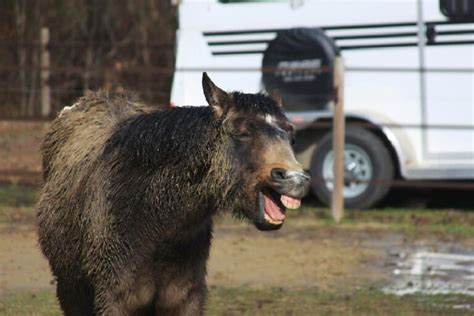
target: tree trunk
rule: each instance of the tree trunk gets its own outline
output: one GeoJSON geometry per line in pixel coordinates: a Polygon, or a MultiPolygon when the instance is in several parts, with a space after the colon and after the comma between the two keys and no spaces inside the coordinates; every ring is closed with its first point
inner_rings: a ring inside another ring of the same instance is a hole
{"type": "Polygon", "coordinates": [[[27,96],[26,73],[26,63],[27,51],[25,45],[26,40],[25,35],[25,28],[26,18],[25,5],[24,0],[19,0],[15,2],[15,16],[17,39],[18,72],[20,91],[19,90],[20,98],[20,104],[19,115],[24,117],[27,113],[26,109],[27,105],[27,96]]]}
{"type": "MultiPolygon", "coordinates": [[[[29,86],[31,91],[28,96],[27,113],[28,117],[33,117],[40,112],[37,106],[38,102],[38,94],[35,92],[38,90],[39,68],[39,48],[37,45],[33,45],[33,47],[31,50],[31,61],[30,78],[30,82],[29,86]]],[[[39,30],[41,29],[42,21],[40,9],[40,1],[35,1],[34,16],[34,30],[38,32],[34,35],[39,36],[39,30]]],[[[38,38],[37,36],[33,38],[38,38]]]]}
{"type": "Polygon", "coordinates": [[[91,68],[92,70],[93,58],[93,49],[92,44],[89,44],[86,49],[85,64],[85,69],[83,75],[83,85],[84,91],[86,91],[90,89],[90,77],[91,79],[90,72],[91,68]]]}
{"type": "MultiPolygon", "coordinates": [[[[140,41],[139,45],[141,52],[143,64],[145,67],[145,69],[149,69],[150,65],[149,37],[148,32],[148,7],[146,1],[142,1],[139,10],[139,29],[140,37],[141,41],[140,41]]],[[[151,100],[152,98],[150,86],[150,83],[154,81],[150,77],[150,73],[146,71],[144,78],[144,82],[147,82],[144,86],[145,90],[145,97],[147,101],[151,100]]]]}

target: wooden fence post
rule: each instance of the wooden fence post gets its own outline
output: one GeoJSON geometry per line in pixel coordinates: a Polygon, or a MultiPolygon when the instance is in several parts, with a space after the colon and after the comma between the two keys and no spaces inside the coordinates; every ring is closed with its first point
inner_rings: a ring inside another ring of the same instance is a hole
{"type": "Polygon", "coordinates": [[[342,220],[344,214],[344,196],[343,192],[344,188],[344,144],[345,128],[344,105],[344,65],[342,57],[337,57],[334,62],[334,85],[335,95],[333,121],[333,151],[334,155],[333,174],[333,188],[331,205],[332,215],[337,224],[342,220]]]}
{"type": "Polygon", "coordinates": [[[40,54],[41,58],[40,67],[41,71],[40,72],[41,101],[41,115],[44,117],[49,117],[51,112],[51,93],[49,84],[50,70],[50,57],[48,48],[49,38],[49,29],[46,27],[42,27],[40,33],[40,54]]]}

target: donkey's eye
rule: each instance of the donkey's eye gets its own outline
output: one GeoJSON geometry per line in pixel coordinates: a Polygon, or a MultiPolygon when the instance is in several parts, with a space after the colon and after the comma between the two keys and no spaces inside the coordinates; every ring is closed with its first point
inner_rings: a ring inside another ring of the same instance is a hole
{"type": "Polygon", "coordinates": [[[252,135],[248,132],[238,132],[233,135],[235,139],[239,140],[240,141],[245,141],[250,140],[251,136],[252,135]]]}

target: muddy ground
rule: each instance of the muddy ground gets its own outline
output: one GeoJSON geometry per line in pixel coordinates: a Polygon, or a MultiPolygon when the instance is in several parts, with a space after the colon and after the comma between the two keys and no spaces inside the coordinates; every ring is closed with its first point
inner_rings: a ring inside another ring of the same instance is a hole
{"type": "MultiPolygon", "coordinates": [[[[277,287],[281,286],[295,288],[316,286],[323,290],[341,287],[356,287],[373,280],[378,280],[385,277],[383,271],[384,253],[388,245],[400,247],[403,242],[402,236],[372,232],[366,232],[347,230],[343,233],[330,228],[318,229],[305,228],[289,225],[278,232],[263,233],[248,225],[221,225],[216,228],[209,265],[208,281],[210,286],[228,286],[277,287]]],[[[30,224],[1,224],[0,229],[0,267],[0,290],[7,292],[33,290],[52,289],[52,280],[46,260],[41,255],[37,245],[34,227],[30,224]]]]}
{"type": "MultiPolygon", "coordinates": [[[[343,225],[334,225],[324,211],[307,206],[303,211],[293,213],[280,231],[272,232],[259,232],[250,224],[236,222],[230,217],[218,218],[209,263],[208,283],[210,290],[208,315],[302,315],[350,313],[358,315],[440,315],[451,314],[468,315],[474,313],[474,297],[463,295],[451,295],[433,296],[418,294],[402,297],[385,293],[384,289],[395,282],[397,277],[393,274],[398,254],[421,249],[433,251],[451,249],[468,251],[474,248],[474,231],[470,227],[474,221],[474,214],[461,212],[426,212],[406,211],[412,215],[389,210],[385,212],[373,211],[369,215],[351,214],[343,225]],[[450,231],[450,224],[442,224],[467,222],[463,229],[450,231]]],[[[0,315],[55,315],[59,313],[54,294],[54,282],[46,261],[38,249],[34,223],[33,208],[4,207],[0,219],[0,315]],[[14,217],[16,208],[20,214],[14,217]]]]}

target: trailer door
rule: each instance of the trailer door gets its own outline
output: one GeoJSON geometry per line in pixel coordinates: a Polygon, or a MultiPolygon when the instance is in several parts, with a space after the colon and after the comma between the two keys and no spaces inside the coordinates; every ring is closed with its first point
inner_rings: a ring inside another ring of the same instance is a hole
{"type": "Polygon", "coordinates": [[[434,0],[424,1],[423,12],[427,42],[424,48],[424,65],[426,70],[424,74],[425,86],[424,118],[425,124],[433,126],[424,131],[425,140],[424,144],[425,159],[442,163],[448,163],[465,162],[469,164],[474,163],[474,38],[474,1],[468,0],[434,0]]]}

